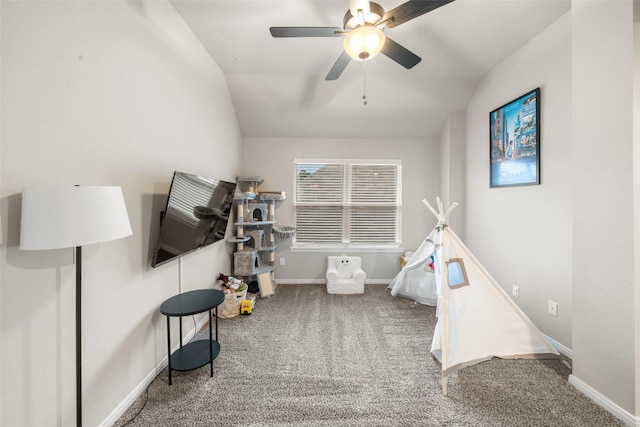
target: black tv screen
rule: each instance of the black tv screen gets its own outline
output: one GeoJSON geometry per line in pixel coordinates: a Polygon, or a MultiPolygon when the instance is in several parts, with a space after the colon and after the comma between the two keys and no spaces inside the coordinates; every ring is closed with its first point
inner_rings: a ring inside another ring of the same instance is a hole
{"type": "Polygon", "coordinates": [[[162,218],[157,245],[152,258],[152,267],[156,267],[198,249],[224,239],[227,226],[232,207],[236,184],[231,182],[194,175],[176,171],[173,176],[165,210],[162,218]]]}

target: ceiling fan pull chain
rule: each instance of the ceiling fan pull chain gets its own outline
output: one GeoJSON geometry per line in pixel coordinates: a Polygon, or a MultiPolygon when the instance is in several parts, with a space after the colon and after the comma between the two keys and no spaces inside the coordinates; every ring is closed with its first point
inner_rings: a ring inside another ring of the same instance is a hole
{"type": "Polygon", "coordinates": [[[363,101],[363,105],[367,105],[366,90],[366,61],[363,61],[363,98],[362,96],[363,101]]]}

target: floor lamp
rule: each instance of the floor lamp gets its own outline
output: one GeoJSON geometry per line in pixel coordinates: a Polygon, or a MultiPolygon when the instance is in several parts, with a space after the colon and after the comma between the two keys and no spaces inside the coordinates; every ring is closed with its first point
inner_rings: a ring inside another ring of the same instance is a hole
{"type": "Polygon", "coordinates": [[[114,240],[130,236],[132,232],[121,188],[109,186],[95,187],[74,186],[54,188],[36,188],[24,190],[22,196],[22,210],[20,244],[20,250],[45,250],[65,248],[75,248],[76,281],[76,421],[78,426],[82,426],[82,335],[81,330],[82,246],[86,245],[114,240]]]}

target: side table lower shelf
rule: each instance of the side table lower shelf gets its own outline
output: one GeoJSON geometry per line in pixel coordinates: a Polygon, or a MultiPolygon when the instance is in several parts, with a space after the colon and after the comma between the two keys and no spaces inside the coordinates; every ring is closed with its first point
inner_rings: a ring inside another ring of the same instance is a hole
{"type": "Polygon", "coordinates": [[[220,344],[214,340],[202,339],[204,340],[193,341],[176,350],[171,356],[171,369],[178,371],[189,371],[203,366],[209,363],[219,355],[220,351],[220,344]]]}

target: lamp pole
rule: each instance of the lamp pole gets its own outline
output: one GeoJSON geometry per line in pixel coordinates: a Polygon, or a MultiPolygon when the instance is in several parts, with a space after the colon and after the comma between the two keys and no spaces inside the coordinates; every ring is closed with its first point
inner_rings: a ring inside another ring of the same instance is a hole
{"type": "Polygon", "coordinates": [[[76,426],[81,427],[82,425],[82,334],[81,301],[82,268],[82,247],[78,245],[75,249],[76,277],[76,307],[75,311],[76,321],[76,426]]]}

